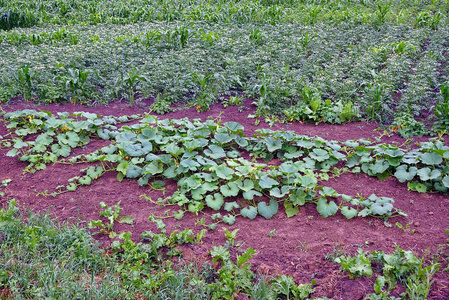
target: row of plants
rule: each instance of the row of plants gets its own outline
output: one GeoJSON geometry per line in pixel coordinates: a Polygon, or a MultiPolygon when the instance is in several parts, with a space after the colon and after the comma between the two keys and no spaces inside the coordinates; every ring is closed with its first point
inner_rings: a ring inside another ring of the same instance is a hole
{"type": "Polygon", "coordinates": [[[281,21],[286,22],[299,22],[305,24],[328,23],[338,23],[367,24],[377,27],[387,24],[410,24],[416,27],[428,27],[435,29],[446,22],[446,18],[449,8],[445,1],[410,1],[370,0],[356,1],[348,0],[342,1],[338,0],[326,1],[292,0],[267,1],[263,0],[251,1],[211,1],[197,0],[193,1],[179,0],[164,1],[154,0],[133,0],[121,1],[113,6],[109,5],[108,1],[102,0],[91,1],[87,3],[79,0],[74,1],[60,0],[45,1],[32,3],[18,0],[9,1],[3,0],[0,4],[0,29],[7,30],[18,27],[43,26],[47,24],[89,24],[93,25],[101,23],[126,24],[132,24],[151,21],[172,21],[176,20],[191,21],[201,20],[213,23],[250,23],[265,22],[276,23],[281,21]]]}
{"type": "Polygon", "coordinates": [[[162,1],[158,0],[131,0],[121,1],[112,7],[108,1],[100,0],[86,2],[78,0],[74,1],[61,0],[37,2],[30,2],[18,0],[8,1],[1,0],[0,5],[0,30],[8,30],[18,27],[44,26],[48,24],[88,24],[93,25],[101,23],[126,24],[132,24],[144,22],[157,21],[171,22],[176,20],[191,21],[201,20],[213,23],[257,23],[267,22],[274,23],[279,22],[284,15],[286,8],[293,1],[280,1],[276,3],[269,3],[265,1],[226,1],[222,0],[213,2],[202,0],[191,1],[181,0],[162,1]]]}
{"type": "Polygon", "coordinates": [[[140,116],[107,117],[86,113],[77,113],[71,116],[65,113],[53,114],[43,111],[24,110],[4,114],[4,119],[10,135],[2,139],[3,147],[9,147],[8,155],[29,163],[23,172],[34,172],[54,163],[73,164],[88,163],[87,167],[81,169],[81,175],[71,178],[68,183],[57,187],[55,192],[42,192],[47,196],[74,191],[81,186],[90,185],[107,172],[116,172],[118,180],[135,179],[140,186],[149,185],[157,189],[163,188],[166,180],[172,179],[177,182],[178,188],[171,196],[156,200],[159,204],[175,207],[173,216],[181,219],[185,212],[197,213],[207,207],[217,211],[213,218],[217,222],[233,224],[238,216],[254,219],[259,215],[267,219],[274,217],[282,204],[288,217],[295,216],[306,202],[315,204],[318,212],[325,218],[334,215],[339,211],[347,218],[374,216],[386,218],[406,214],[393,206],[394,199],[386,197],[341,194],[323,184],[327,179],[337,177],[346,172],[363,173],[383,179],[392,176],[407,184],[409,189],[421,192],[435,191],[446,193],[449,187],[449,149],[442,140],[434,139],[421,143],[417,149],[403,149],[391,144],[374,144],[367,140],[339,142],[298,135],[294,133],[261,129],[252,137],[245,136],[243,126],[235,122],[219,122],[182,119],[178,120],[159,120],[156,116],[146,115],[133,125],[122,124],[119,128],[114,124],[136,119],[140,116]],[[110,144],[86,154],[72,156],[73,149],[87,145],[91,139],[110,140],[110,144]],[[281,163],[274,166],[266,163],[274,158],[280,159],[281,163]]]}
{"type": "Polygon", "coordinates": [[[424,28],[386,27],[378,30],[365,26],[329,25],[293,26],[289,24],[248,26],[225,25],[210,25],[203,23],[141,23],[128,27],[117,25],[73,26],[46,28],[43,33],[40,28],[18,29],[1,33],[2,57],[0,75],[0,97],[4,102],[16,96],[46,103],[66,101],[87,103],[104,102],[119,98],[127,98],[132,105],[136,93],[140,97],[156,97],[152,108],[160,114],[172,110],[171,104],[189,103],[205,110],[225,96],[254,98],[258,115],[277,115],[288,121],[342,123],[361,118],[391,122],[405,129],[398,131],[405,135],[425,133],[425,127],[414,118],[428,111],[435,113],[429,122],[437,122],[433,129],[438,132],[447,131],[448,113],[444,108],[447,101],[444,91],[448,87],[447,57],[444,50],[447,46],[447,27],[435,31],[424,28]],[[18,64],[17,57],[24,57],[18,64]]]}
{"type": "Polygon", "coordinates": [[[408,24],[417,27],[427,26],[436,29],[440,24],[445,22],[446,16],[449,8],[444,1],[401,1],[379,0],[362,0],[358,1],[346,0],[341,1],[337,0],[324,1],[316,0],[298,0],[292,8],[292,12],[288,16],[288,20],[294,20],[303,23],[312,24],[324,22],[341,23],[341,22],[357,24],[370,24],[376,27],[382,26],[387,23],[392,24],[408,24]]]}

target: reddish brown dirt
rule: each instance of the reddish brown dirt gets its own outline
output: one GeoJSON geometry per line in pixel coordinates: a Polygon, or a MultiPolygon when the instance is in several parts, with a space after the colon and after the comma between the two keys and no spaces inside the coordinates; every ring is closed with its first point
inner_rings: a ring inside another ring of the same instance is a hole
{"type": "MultiPolygon", "coordinates": [[[[251,262],[256,271],[270,276],[280,274],[292,275],[298,283],[305,283],[314,278],[316,282],[314,297],[327,297],[335,299],[363,299],[365,294],[372,293],[374,279],[366,278],[350,280],[337,264],[326,259],[339,252],[354,253],[359,247],[366,251],[379,250],[394,252],[394,245],[421,255],[428,249],[433,253],[447,251],[445,230],[449,227],[449,196],[441,194],[424,194],[408,191],[406,185],[398,182],[393,178],[382,181],[363,175],[346,174],[326,183],[341,193],[352,195],[359,193],[368,196],[373,193],[394,198],[396,207],[408,213],[408,218],[402,217],[390,220],[392,227],[385,226],[382,220],[373,218],[360,218],[349,220],[340,215],[325,219],[319,216],[314,205],[303,206],[298,215],[288,219],[284,212],[277,213],[270,221],[258,216],[254,221],[238,217],[236,222],[230,229],[239,229],[237,241],[242,249],[252,247],[258,251],[251,262]],[[404,232],[396,226],[395,222],[412,225],[404,232]]],[[[64,184],[80,170],[83,165],[71,166],[57,164],[35,174],[21,174],[26,164],[5,156],[6,150],[0,148],[0,180],[8,178],[14,179],[6,188],[7,196],[0,199],[0,205],[4,206],[8,199],[15,198],[24,207],[37,211],[49,210],[62,220],[82,218],[86,222],[98,218],[100,210],[98,203],[102,201],[111,206],[121,200],[122,214],[136,217],[134,225],[117,224],[116,231],[131,231],[135,240],[143,231],[156,229],[148,220],[150,214],[163,215],[167,208],[159,207],[140,196],[145,193],[155,200],[164,194],[160,191],[155,191],[148,187],[139,187],[135,180],[125,180],[119,184],[113,173],[108,173],[90,186],[78,188],[76,192],[59,195],[55,198],[36,196],[40,192],[64,184]]],[[[297,133],[311,136],[318,135],[326,139],[342,140],[379,137],[378,124],[354,123],[343,125],[276,124],[272,130],[292,130],[297,133]]],[[[258,127],[253,119],[248,119],[246,115],[255,112],[248,99],[241,113],[236,106],[224,109],[220,104],[212,106],[210,111],[199,113],[193,108],[164,115],[159,118],[220,118],[222,122],[236,121],[244,125],[246,135],[253,134],[256,129],[270,127],[262,119],[258,127]]],[[[87,111],[105,115],[126,115],[148,112],[148,103],[143,101],[131,109],[124,103],[116,102],[100,107],[84,107],[76,105],[59,105],[39,106],[27,103],[18,103],[1,107],[8,111],[30,108],[61,112],[87,111]]],[[[203,244],[183,247],[185,259],[203,261],[208,259],[208,252],[212,246],[225,244],[223,227],[219,225],[215,232],[208,231],[203,244]]],[[[205,209],[199,216],[187,214],[181,222],[170,218],[164,220],[170,230],[187,228],[202,229],[196,223],[197,219],[209,216],[213,211],[205,209]]],[[[440,271],[435,277],[435,281],[429,299],[449,299],[449,281],[446,273],[440,271]]],[[[396,136],[383,137],[381,141],[401,144],[406,141],[396,136]]],[[[167,184],[165,194],[170,195],[176,188],[176,182],[167,184]]],[[[100,145],[91,142],[84,151],[91,151],[100,145]]],[[[7,129],[0,122],[0,135],[4,135],[7,129]]],[[[96,236],[100,241],[108,243],[108,237],[96,236]]],[[[397,289],[396,295],[402,291],[397,289]]]]}

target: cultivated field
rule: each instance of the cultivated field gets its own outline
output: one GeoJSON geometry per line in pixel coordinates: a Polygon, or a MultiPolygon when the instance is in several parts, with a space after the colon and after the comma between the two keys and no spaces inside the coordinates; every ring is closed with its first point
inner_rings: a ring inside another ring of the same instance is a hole
{"type": "Polygon", "coordinates": [[[70,0],[12,1],[0,0],[0,182],[0,299],[80,298],[114,299],[449,299],[448,261],[449,147],[445,140],[449,127],[449,5],[448,1],[292,0],[229,1],[176,0],[94,1],[70,0]]]}

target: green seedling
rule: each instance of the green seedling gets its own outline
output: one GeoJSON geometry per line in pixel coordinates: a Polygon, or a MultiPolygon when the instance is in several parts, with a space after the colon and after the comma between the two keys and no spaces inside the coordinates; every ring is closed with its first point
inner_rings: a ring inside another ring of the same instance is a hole
{"type": "Polygon", "coordinates": [[[116,237],[118,235],[114,231],[114,225],[117,221],[121,223],[133,225],[134,218],[130,216],[123,216],[119,219],[122,209],[120,206],[121,201],[120,201],[112,207],[110,207],[106,204],[100,201],[99,206],[105,210],[100,212],[100,217],[104,217],[108,219],[109,222],[105,225],[102,220],[89,221],[88,228],[92,229],[99,228],[101,231],[94,233],[95,234],[99,233],[104,234],[108,234],[110,238],[116,237]]]}
{"type": "MultiPolygon", "coordinates": [[[[405,233],[410,228],[413,223],[407,223],[405,227],[399,222],[396,222],[395,225],[405,233]]],[[[411,229],[410,232],[411,236],[412,235],[415,233],[415,229],[411,229]]]]}
{"type": "Polygon", "coordinates": [[[276,236],[277,236],[276,229],[271,230],[268,234],[268,236],[270,239],[276,236]]]}
{"type": "Polygon", "coordinates": [[[229,246],[233,247],[235,246],[235,242],[237,237],[237,233],[239,230],[240,229],[236,229],[231,232],[226,227],[222,227],[222,228],[225,232],[225,237],[229,246]]]}

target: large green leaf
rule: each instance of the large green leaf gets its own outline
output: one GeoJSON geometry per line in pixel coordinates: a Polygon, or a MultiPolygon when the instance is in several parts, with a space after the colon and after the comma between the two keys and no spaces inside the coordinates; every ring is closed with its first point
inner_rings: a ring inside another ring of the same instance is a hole
{"type": "Polygon", "coordinates": [[[442,183],[446,188],[449,188],[449,176],[447,176],[443,178],[442,183]]]}
{"type": "Polygon", "coordinates": [[[240,206],[237,202],[233,201],[234,202],[229,202],[225,203],[224,208],[225,210],[229,212],[235,209],[239,209],[240,207],[240,206]]]}
{"type": "Polygon", "coordinates": [[[229,225],[233,225],[235,222],[235,216],[231,215],[227,214],[229,215],[222,216],[224,217],[222,218],[223,222],[229,225]]]}
{"type": "Polygon", "coordinates": [[[213,145],[209,145],[208,150],[207,148],[204,152],[205,154],[213,159],[217,159],[221,158],[226,157],[226,154],[223,148],[219,146],[215,145],[211,144],[213,145]]]}
{"type": "Polygon", "coordinates": [[[301,206],[305,204],[307,200],[311,200],[311,198],[310,195],[305,192],[302,188],[299,188],[290,195],[289,200],[292,204],[301,206]],[[309,197],[310,199],[308,199],[309,197]]]}
{"type": "Polygon", "coordinates": [[[100,166],[95,166],[97,167],[92,166],[90,167],[89,167],[86,173],[87,175],[93,179],[95,179],[99,177],[103,172],[103,168],[100,166]]]}
{"type": "Polygon", "coordinates": [[[240,180],[236,181],[236,183],[240,189],[244,191],[245,192],[252,190],[254,187],[254,183],[253,181],[249,179],[245,179],[242,184],[242,182],[240,180]]]}
{"type": "Polygon", "coordinates": [[[224,200],[222,195],[218,193],[216,193],[212,196],[213,195],[207,195],[206,198],[206,204],[211,208],[217,211],[220,210],[220,209],[224,203],[224,200]]]}
{"type": "Polygon", "coordinates": [[[275,180],[265,175],[266,176],[262,176],[259,182],[259,186],[264,189],[269,189],[276,185],[280,184],[275,180]]]}
{"type": "Polygon", "coordinates": [[[77,146],[80,141],[80,137],[77,133],[70,131],[65,134],[65,138],[61,136],[64,136],[64,134],[61,134],[57,136],[58,140],[63,143],[68,145],[73,148],[77,146]]]}
{"type": "Polygon", "coordinates": [[[243,207],[240,212],[243,217],[251,219],[255,219],[257,215],[257,208],[253,206],[249,206],[244,208],[243,207]]]}
{"type": "Polygon", "coordinates": [[[264,141],[266,145],[269,152],[273,152],[282,148],[282,142],[280,139],[276,139],[272,137],[269,137],[264,140],[264,141]]]}
{"type": "Polygon", "coordinates": [[[317,178],[311,175],[303,175],[305,176],[300,176],[298,179],[299,183],[305,188],[314,188],[317,184],[318,181],[317,178]]]}
{"type": "Polygon", "coordinates": [[[238,143],[236,144],[243,148],[247,146],[248,146],[249,142],[248,142],[247,138],[242,137],[238,136],[235,138],[235,142],[238,143]]]}
{"type": "Polygon", "coordinates": [[[393,209],[393,205],[391,203],[387,202],[382,203],[376,202],[371,206],[371,210],[374,215],[378,215],[382,216],[385,215],[389,215],[392,209],[393,209]]]}
{"type": "Polygon", "coordinates": [[[357,216],[358,212],[357,209],[351,207],[345,206],[341,208],[341,212],[347,219],[351,219],[357,216]]]}
{"type": "Polygon", "coordinates": [[[338,210],[338,207],[334,201],[332,201],[328,202],[326,198],[322,197],[319,198],[317,205],[317,210],[320,214],[322,216],[325,218],[335,215],[338,210]]]}
{"type": "Polygon", "coordinates": [[[265,202],[259,202],[258,205],[258,213],[266,219],[270,219],[277,213],[279,205],[278,202],[272,199],[271,199],[268,206],[265,202]]]}
{"type": "Polygon", "coordinates": [[[191,171],[196,171],[200,165],[199,163],[192,159],[188,158],[189,159],[185,159],[180,162],[180,166],[181,166],[191,171]]]}
{"type": "Polygon", "coordinates": [[[314,149],[309,155],[311,158],[319,162],[325,161],[326,160],[330,158],[329,152],[325,150],[321,149],[314,149]]]}
{"type": "MultiPolygon", "coordinates": [[[[43,133],[38,136],[35,141],[37,145],[38,144],[41,144],[46,146],[50,145],[53,141],[53,139],[49,134],[45,133],[43,133]]],[[[19,148],[15,146],[13,146],[16,148],[19,148]]],[[[26,146],[27,146],[27,144],[23,145],[26,146]]]]}
{"type": "Polygon", "coordinates": [[[223,164],[216,167],[215,170],[216,173],[219,178],[228,180],[232,179],[232,175],[234,174],[234,171],[230,168],[223,164]]]}
{"type": "Polygon", "coordinates": [[[422,181],[427,181],[431,180],[436,179],[441,176],[442,172],[438,169],[431,170],[430,168],[426,167],[421,169],[420,168],[417,172],[418,177],[419,176],[422,181]]]}
{"type": "Polygon", "coordinates": [[[159,161],[152,161],[144,167],[144,174],[148,174],[153,175],[162,173],[164,170],[164,165],[159,161]]]}
{"type": "Polygon", "coordinates": [[[90,185],[92,181],[92,180],[89,176],[85,175],[87,176],[80,177],[78,180],[81,185],[90,185]]]}
{"type": "Polygon", "coordinates": [[[228,142],[232,141],[232,138],[229,134],[225,133],[217,133],[214,137],[214,138],[218,143],[223,144],[230,143],[228,142]]]}
{"type": "Polygon", "coordinates": [[[388,161],[382,159],[377,161],[372,165],[371,164],[370,169],[374,175],[377,174],[381,174],[385,172],[390,166],[390,165],[388,162],[388,161]]]}
{"type": "Polygon", "coordinates": [[[230,197],[237,196],[239,192],[239,188],[236,183],[232,182],[230,182],[225,185],[222,185],[220,188],[221,193],[226,197],[230,197]]]}
{"type": "Polygon", "coordinates": [[[290,203],[284,203],[285,211],[288,218],[295,216],[299,213],[299,207],[295,206],[294,206],[290,203]]]}
{"type": "Polygon", "coordinates": [[[422,183],[415,181],[409,181],[407,185],[408,189],[416,191],[420,193],[426,193],[427,191],[427,186],[422,183]]]}
{"type": "Polygon", "coordinates": [[[290,163],[284,163],[279,167],[279,171],[280,171],[285,174],[293,174],[298,172],[298,170],[295,166],[290,163]]]}
{"type": "Polygon", "coordinates": [[[129,178],[135,178],[139,177],[142,173],[142,168],[138,166],[133,164],[129,164],[129,165],[126,171],[126,177],[129,178]]]}
{"type": "Polygon", "coordinates": [[[126,153],[133,157],[142,156],[147,154],[152,151],[152,147],[153,149],[151,142],[146,141],[141,143],[130,144],[126,145],[123,149],[126,153]]]}
{"type": "Polygon", "coordinates": [[[236,133],[243,132],[244,128],[245,127],[236,122],[227,122],[223,125],[226,127],[233,133],[236,133]]]}
{"type": "Polygon", "coordinates": [[[116,136],[116,140],[118,143],[127,142],[135,142],[137,138],[136,134],[132,132],[129,131],[125,131],[116,136]]]}
{"type": "Polygon", "coordinates": [[[276,187],[271,190],[270,191],[270,195],[277,198],[282,198],[286,196],[289,192],[291,188],[290,186],[282,186],[280,190],[279,187],[276,187]]]}
{"type": "Polygon", "coordinates": [[[417,170],[419,170],[415,167],[412,167],[408,168],[408,166],[406,165],[400,165],[396,170],[396,171],[394,175],[398,180],[398,181],[402,183],[404,182],[413,180],[414,176],[417,174],[417,170]],[[408,169],[408,171],[407,172],[407,167],[408,169]]]}
{"type": "Polygon", "coordinates": [[[59,156],[64,157],[68,157],[70,154],[71,149],[70,146],[66,145],[53,144],[51,147],[52,152],[56,155],[59,156]]]}
{"type": "Polygon", "coordinates": [[[249,200],[253,200],[255,196],[261,197],[262,195],[263,194],[259,192],[254,190],[251,190],[243,192],[243,195],[244,199],[249,200]]]}
{"type": "Polygon", "coordinates": [[[424,164],[431,165],[437,165],[442,163],[443,161],[443,160],[442,156],[436,153],[431,152],[429,153],[425,153],[421,156],[421,160],[424,164]]]}

